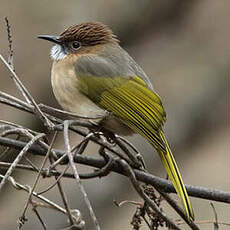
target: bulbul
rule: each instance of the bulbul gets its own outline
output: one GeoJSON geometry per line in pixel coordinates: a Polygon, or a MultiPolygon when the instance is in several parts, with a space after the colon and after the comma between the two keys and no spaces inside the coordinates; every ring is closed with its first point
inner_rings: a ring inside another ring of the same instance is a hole
{"type": "Polygon", "coordinates": [[[106,115],[99,123],[104,129],[120,135],[129,135],[133,133],[138,133],[148,140],[158,153],[165,168],[181,200],[188,218],[194,219],[194,215],[189,198],[177,165],[167,142],[162,128],[166,120],[166,115],[160,98],[154,90],[149,79],[142,69],[124,49],[120,46],[117,38],[107,26],[97,22],[90,22],[71,26],[58,36],[41,35],[37,37],[43,39],[53,42],[55,44],[51,50],[51,57],[53,61],[51,76],[52,87],[56,98],[61,106],[66,110],[82,116],[94,117],[106,115]]]}

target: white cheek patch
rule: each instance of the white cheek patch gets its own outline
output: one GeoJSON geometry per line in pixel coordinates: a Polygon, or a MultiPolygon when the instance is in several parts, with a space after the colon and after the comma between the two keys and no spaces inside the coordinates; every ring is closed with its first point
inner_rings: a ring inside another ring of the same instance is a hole
{"type": "Polygon", "coordinates": [[[67,55],[63,49],[61,45],[57,44],[55,45],[51,48],[50,55],[53,60],[59,60],[64,59],[67,55]]]}

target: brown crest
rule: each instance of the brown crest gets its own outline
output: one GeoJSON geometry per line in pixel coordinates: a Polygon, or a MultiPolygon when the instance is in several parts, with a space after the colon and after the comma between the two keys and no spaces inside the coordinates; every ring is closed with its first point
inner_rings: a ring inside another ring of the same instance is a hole
{"type": "Polygon", "coordinates": [[[75,25],[72,26],[67,29],[61,34],[60,35],[60,40],[63,42],[75,41],[73,40],[79,41],[82,45],[89,46],[100,44],[104,44],[110,42],[118,42],[117,38],[109,28],[105,25],[101,23],[97,22],[89,22],[87,23],[83,23],[75,25]]]}

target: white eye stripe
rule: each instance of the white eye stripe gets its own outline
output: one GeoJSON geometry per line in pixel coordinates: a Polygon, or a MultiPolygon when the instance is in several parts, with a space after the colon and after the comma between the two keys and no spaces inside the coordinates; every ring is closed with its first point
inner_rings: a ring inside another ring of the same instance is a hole
{"type": "Polygon", "coordinates": [[[59,60],[64,59],[67,55],[63,49],[61,45],[57,44],[55,44],[51,49],[50,53],[51,59],[55,60],[59,60]]]}

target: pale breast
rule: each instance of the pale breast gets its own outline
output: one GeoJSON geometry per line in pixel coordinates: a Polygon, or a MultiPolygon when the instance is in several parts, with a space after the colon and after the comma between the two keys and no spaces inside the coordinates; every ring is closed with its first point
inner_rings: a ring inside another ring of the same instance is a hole
{"type": "Polygon", "coordinates": [[[54,61],[52,68],[51,77],[51,81],[53,89],[54,94],[56,98],[59,103],[63,108],[65,110],[75,113],[80,116],[95,117],[99,116],[103,116],[106,112],[106,111],[100,108],[94,103],[84,95],[78,91],[78,80],[75,74],[74,67],[70,62],[63,60],[59,61],[54,61]]]}
{"type": "Polygon", "coordinates": [[[53,89],[54,94],[57,100],[64,110],[69,111],[77,115],[87,117],[102,117],[104,116],[107,118],[97,121],[107,129],[111,131],[120,135],[130,135],[134,132],[124,124],[117,118],[113,116],[105,116],[109,113],[99,107],[93,102],[88,98],[80,92],[79,93],[78,86],[79,82],[74,69],[74,65],[64,59],[65,60],[55,61],[53,63],[51,75],[51,81],[53,89]]]}

